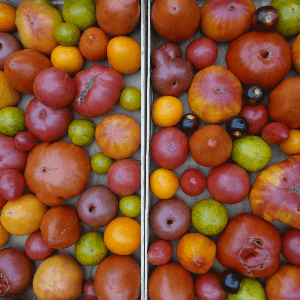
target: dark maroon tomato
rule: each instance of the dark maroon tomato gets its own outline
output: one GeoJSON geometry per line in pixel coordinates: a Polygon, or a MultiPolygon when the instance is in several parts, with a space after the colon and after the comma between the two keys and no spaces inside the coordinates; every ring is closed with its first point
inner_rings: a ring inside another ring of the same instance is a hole
{"type": "Polygon", "coordinates": [[[8,57],[15,52],[23,49],[23,47],[20,41],[14,36],[8,33],[2,32],[0,32],[0,70],[4,71],[4,65],[8,57]]]}
{"type": "Polygon", "coordinates": [[[157,240],[150,245],[147,255],[147,260],[154,265],[160,265],[168,263],[171,259],[173,255],[173,249],[172,245],[169,241],[163,240],[157,240]]]}
{"type": "Polygon", "coordinates": [[[248,174],[245,169],[234,163],[230,162],[226,162],[222,164],[211,169],[207,177],[207,187],[210,194],[214,199],[220,202],[230,204],[235,204],[240,202],[245,199],[248,194],[250,190],[250,179],[248,174]]]}
{"type": "Polygon", "coordinates": [[[7,169],[0,172],[0,196],[4,198],[6,200],[15,200],[21,196],[25,187],[25,182],[24,177],[19,171],[12,169],[7,169]]]}
{"type": "Polygon", "coordinates": [[[243,277],[239,272],[233,269],[227,269],[221,273],[221,286],[223,290],[227,293],[232,294],[237,294],[240,288],[240,284],[243,277]]]}
{"type": "Polygon", "coordinates": [[[32,150],[36,143],[36,140],[32,133],[23,131],[23,132],[18,133],[14,138],[14,143],[17,148],[21,151],[23,151],[28,152],[32,150]]]}
{"type": "Polygon", "coordinates": [[[67,72],[54,67],[52,68],[48,68],[40,72],[35,78],[33,84],[33,89],[36,96],[44,105],[53,109],[58,109],[64,107],[69,104],[72,100],[75,94],[75,87],[73,81],[67,72]]]}
{"type": "Polygon", "coordinates": [[[94,285],[94,280],[90,280],[86,282],[85,282],[83,287],[84,299],[85,300],[98,300],[99,298],[97,297],[94,285]]]}
{"type": "Polygon", "coordinates": [[[264,100],[265,95],[265,91],[264,90],[260,85],[256,84],[254,84],[244,89],[243,94],[243,101],[248,105],[256,105],[260,103],[264,100]]]}
{"type": "Polygon", "coordinates": [[[211,270],[209,270],[209,271],[203,274],[198,275],[194,283],[195,293],[196,297],[200,300],[225,300],[227,295],[226,293],[222,288],[220,282],[221,278],[221,274],[211,270]]]}
{"type": "Polygon", "coordinates": [[[182,116],[182,117],[178,124],[180,130],[184,132],[186,135],[190,135],[194,133],[197,129],[198,130],[200,123],[200,119],[194,114],[190,113],[182,116]]]}
{"type": "Polygon", "coordinates": [[[186,169],[182,174],[180,178],[180,186],[183,192],[188,195],[191,196],[195,196],[199,195],[203,193],[206,187],[206,179],[204,175],[198,170],[193,168],[189,168],[191,169],[186,169]]]}
{"type": "Polygon", "coordinates": [[[12,247],[8,247],[0,250],[0,298],[8,298],[22,294],[25,292],[32,282],[33,278],[33,267],[34,269],[33,261],[29,259],[25,252],[20,249],[12,247]]]}
{"type": "Polygon", "coordinates": [[[279,13],[275,7],[268,5],[259,8],[255,11],[252,17],[252,24],[256,30],[263,32],[272,31],[276,30],[276,27],[278,23],[279,19],[279,13]]]}
{"type": "Polygon", "coordinates": [[[215,60],[217,59],[218,53],[218,49],[216,43],[212,40],[208,38],[198,38],[194,40],[187,46],[186,53],[186,58],[192,65],[194,69],[199,70],[214,64],[215,60]]]}
{"type": "Polygon", "coordinates": [[[251,135],[255,135],[259,134],[266,125],[268,122],[268,111],[265,105],[261,103],[257,105],[256,106],[244,105],[239,115],[244,117],[248,120],[249,124],[249,130],[248,134],[251,135]]]}
{"type": "Polygon", "coordinates": [[[279,144],[283,142],[287,139],[288,139],[290,132],[288,127],[284,124],[280,122],[273,122],[269,123],[263,128],[262,133],[262,138],[269,144],[279,144]]]}
{"type": "Polygon", "coordinates": [[[28,131],[32,133],[38,141],[47,142],[53,142],[58,140],[64,136],[68,132],[68,127],[72,121],[72,113],[71,108],[67,106],[59,109],[52,109],[42,104],[35,96],[30,102],[27,107],[25,113],[25,121],[28,131]]]}
{"type": "Polygon", "coordinates": [[[245,118],[241,116],[235,116],[228,120],[226,124],[226,130],[229,135],[233,138],[239,138],[245,136],[246,136],[249,131],[249,123],[246,118],[245,118]]]}
{"type": "Polygon", "coordinates": [[[290,263],[295,265],[300,266],[300,229],[290,228],[292,229],[289,229],[283,234],[282,239],[282,243],[281,252],[285,259],[289,261],[290,263]]]}
{"type": "Polygon", "coordinates": [[[29,235],[25,243],[25,251],[28,257],[33,260],[36,261],[41,261],[47,258],[53,254],[55,250],[54,248],[50,248],[45,241],[42,236],[40,230],[39,230],[29,235]]]}

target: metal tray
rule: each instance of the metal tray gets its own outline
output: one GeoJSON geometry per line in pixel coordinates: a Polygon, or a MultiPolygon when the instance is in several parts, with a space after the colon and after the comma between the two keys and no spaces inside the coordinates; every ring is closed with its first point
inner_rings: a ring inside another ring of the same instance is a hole
{"type": "MultiPolygon", "coordinates": [[[[154,31],[152,27],[150,18],[151,14],[151,4],[149,0],[147,27],[148,52],[147,57],[148,64],[147,73],[147,137],[146,160],[146,198],[145,224],[146,228],[145,239],[145,249],[148,249],[151,243],[158,239],[153,233],[149,224],[149,215],[152,208],[159,200],[151,191],[149,185],[149,178],[151,173],[158,168],[155,162],[151,159],[150,150],[150,142],[153,134],[162,128],[153,123],[151,117],[151,108],[154,101],[160,97],[151,87],[151,74],[152,70],[150,66],[150,57],[153,50],[167,41],[159,37],[154,31]]],[[[247,212],[251,213],[251,208],[248,197],[239,203],[232,205],[225,204],[230,219],[235,215],[243,212],[247,212]]],[[[172,170],[180,177],[183,171],[189,168],[195,168],[202,172],[206,178],[211,168],[205,167],[198,165],[192,158],[190,153],[184,165],[172,170]]],[[[188,196],[179,188],[174,197],[184,200],[188,204],[191,210],[196,202],[202,199],[210,198],[207,188],[200,196],[188,196]]],[[[225,56],[229,43],[217,43],[218,49],[218,57],[214,64],[226,67],[225,56]]],[[[268,166],[269,166],[285,159],[289,156],[281,152],[278,145],[271,145],[272,151],[272,158],[268,166]]],[[[145,281],[146,297],[148,300],[148,276],[156,267],[147,261],[147,250],[145,253],[145,266],[146,279],[145,281]]],[[[186,48],[190,42],[196,38],[205,37],[199,28],[189,40],[179,43],[184,59],[186,48]]],[[[188,103],[188,93],[186,92],[178,97],[182,102],[184,109],[184,114],[191,112],[188,103]]],[[[289,226],[277,221],[272,223],[279,231],[282,235],[289,226]]],[[[270,4],[272,0],[252,0],[257,8],[270,4]]],[[[176,251],[177,244],[179,239],[171,242],[173,249],[173,256],[171,261],[178,262],[176,251]]],[[[212,268],[219,273],[226,269],[216,260],[212,268]]],[[[248,172],[252,186],[256,177],[259,172],[248,172]]],[[[293,68],[285,78],[300,76],[293,68]]],[[[197,0],[200,10],[206,0],[197,0]]],[[[187,232],[197,232],[192,224],[187,232]]],[[[215,242],[220,234],[209,237],[215,242]]],[[[280,263],[288,263],[281,254],[280,263]]],[[[199,128],[209,124],[201,121],[199,128]]],[[[266,106],[270,91],[263,102],[266,106]]],[[[295,38],[287,41],[291,45],[295,38]]],[[[191,273],[194,279],[197,277],[197,274],[191,273]]],[[[220,125],[225,129],[225,123],[221,123],[220,125]]],[[[260,278],[263,283],[267,278],[260,278]]],[[[197,73],[195,70],[194,75],[197,73]]]]}
{"type": "MultiPolygon", "coordinates": [[[[146,54],[147,50],[146,43],[146,15],[147,11],[146,7],[147,3],[144,0],[140,1],[141,15],[139,24],[133,32],[128,35],[138,41],[141,45],[141,69],[134,73],[129,75],[122,74],[125,81],[125,87],[137,87],[141,92],[142,101],[140,110],[134,112],[130,112],[123,109],[119,102],[115,106],[109,113],[99,117],[88,119],[93,122],[95,126],[106,116],[110,114],[125,114],[129,115],[139,122],[141,126],[141,146],[135,154],[129,157],[138,161],[141,165],[142,182],[141,187],[136,193],[141,196],[141,202],[142,208],[141,215],[136,218],[141,224],[141,237],[142,241],[141,246],[136,252],[131,255],[141,266],[141,295],[140,299],[145,299],[144,293],[145,289],[144,284],[145,280],[144,275],[144,268],[145,246],[144,239],[145,217],[143,208],[145,205],[145,177],[146,173],[145,168],[146,130],[146,54]]],[[[29,235],[21,236],[15,236],[11,235],[8,241],[2,248],[15,247],[24,250],[26,240],[29,235]]],[[[96,184],[103,184],[107,186],[107,175],[99,175],[91,171],[90,180],[85,189],[96,184]]],[[[84,272],[84,282],[93,279],[98,266],[84,266],[80,264],[84,272]]],[[[83,147],[91,159],[93,155],[101,151],[95,140],[90,145],[83,147]]],[[[25,94],[21,94],[21,100],[17,106],[24,111],[31,100],[34,96],[25,94]]],[[[16,299],[37,299],[34,293],[32,285],[20,296],[16,299]]],[[[75,259],[75,245],[62,250],[56,250],[53,254],[67,253],[75,259]]],[[[88,226],[81,222],[82,234],[88,231],[97,231],[104,233],[105,227],[95,229],[88,226]]],[[[92,63],[86,60],[83,69],[87,69],[94,64],[99,64],[111,67],[106,59],[96,63],[92,63]]],[[[66,200],[63,203],[76,207],[79,196],[66,200]]],[[[52,1],[56,8],[61,11],[64,0],[52,1]]],[[[4,1],[0,2],[6,2],[16,8],[23,0],[4,1]]],[[[84,118],[72,110],[73,119],[84,118]]],[[[42,262],[34,262],[34,273],[40,264],[42,262]]],[[[67,134],[60,140],[71,142],[67,134]]],[[[11,34],[19,38],[17,31],[15,31],[11,34]]],[[[84,300],[83,292],[79,299],[84,300]]],[[[119,211],[117,217],[123,214],[119,211]]],[[[99,27],[96,22],[94,26],[99,27]]],[[[25,189],[24,193],[29,191],[25,189]]],[[[110,251],[108,255],[112,254],[110,251]]]]}

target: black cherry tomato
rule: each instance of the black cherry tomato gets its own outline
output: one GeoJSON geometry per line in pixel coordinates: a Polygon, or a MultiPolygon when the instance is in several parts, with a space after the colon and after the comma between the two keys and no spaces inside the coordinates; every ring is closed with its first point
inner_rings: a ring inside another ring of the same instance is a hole
{"type": "Polygon", "coordinates": [[[278,10],[274,7],[269,5],[265,6],[263,6],[257,9],[254,13],[252,17],[252,24],[257,31],[265,32],[269,31],[273,31],[276,30],[276,26],[278,22],[279,18],[279,14],[278,10]]]}
{"type": "Polygon", "coordinates": [[[265,92],[263,88],[259,85],[258,84],[254,84],[244,89],[243,94],[243,99],[246,104],[254,106],[262,102],[265,96],[265,92]]]}
{"type": "Polygon", "coordinates": [[[194,114],[190,113],[182,116],[182,117],[178,124],[180,130],[184,132],[186,135],[190,135],[194,133],[199,127],[200,123],[200,119],[194,114]]]}
{"type": "Polygon", "coordinates": [[[228,120],[226,124],[226,130],[229,135],[233,138],[239,138],[245,136],[249,131],[249,123],[247,119],[245,117],[241,116],[235,116],[228,120]]]}
{"type": "Polygon", "coordinates": [[[243,277],[242,276],[240,273],[235,270],[231,269],[227,269],[221,273],[221,286],[224,291],[229,294],[234,294],[238,293],[240,286],[241,281],[243,277]]]}

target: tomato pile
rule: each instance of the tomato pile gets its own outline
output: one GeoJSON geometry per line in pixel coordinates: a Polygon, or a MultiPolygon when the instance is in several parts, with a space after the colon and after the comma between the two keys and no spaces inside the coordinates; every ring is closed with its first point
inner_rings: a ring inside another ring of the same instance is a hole
{"type": "Polygon", "coordinates": [[[141,6],[140,1],[108,1],[104,0],[68,1],[54,5],[48,0],[37,1],[25,0],[18,3],[0,3],[0,183],[1,214],[0,219],[0,298],[27,297],[34,299],[62,300],[115,298],[116,294],[123,293],[127,299],[138,299],[141,294],[141,225],[142,221],[141,160],[141,135],[142,131],[141,108],[144,104],[141,76],[141,30],[141,6]],[[118,274],[118,279],[112,278],[112,274],[118,274]]]}
{"type": "Polygon", "coordinates": [[[300,225],[299,218],[300,153],[299,124],[300,111],[299,100],[299,67],[300,7],[297,1],[268,1],[268,5],[259,1],[225,1],[153,0],[148,8],[150,34],[148,60],[151,65],[151,90],[149,94],[148,121],[150,148],[147,158],[149,173],[148,195],[146,199],[149,230],[147,237],[148,262],[146,266],[148,299],[197,299],[201,300],[300,299],[300,265],[294,257],[299,258],[300,225]]]}

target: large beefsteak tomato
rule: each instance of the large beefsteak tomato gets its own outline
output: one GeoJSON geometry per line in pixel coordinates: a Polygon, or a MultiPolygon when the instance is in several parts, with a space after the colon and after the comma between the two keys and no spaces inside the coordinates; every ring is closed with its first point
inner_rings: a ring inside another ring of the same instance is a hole
{"type": "Polygon", "coordinates": [[[65,141],[57,141],[59,142],[51,143],[47,142],[38,144],[32,149],[28,156],[27,163],[24,174],[26,185],[29,190],[36,194],[36,198],[45,204],[51,206],[55,206],[60,204],[66,199],[70,199],[80,194],[90,179],[91,166],[88,154],[80,147],[74,144],[69,143],[65,141]]]}
{"type": "Polygon", "coordinates": [[[300,168],[300,154],[291,156],[285,160],[275,164],[260,172],[257,177],[250,191],[249,199],[253,213],[262,217],[268,222],[272,222],[278,220],[294,228],[300,229],[300,168]]]}
{"type": "Polygon", "coordinates": [[[291,69],[291,52],[289,44],[287,42],[281,35],[276,32],[264,32],[252,31],[242,35],[230,43],[225,58],[228,69],[236,75],[243,84],[249,85],[258,84],[267,90],[272,88],[282,81],[291,69]]]}

